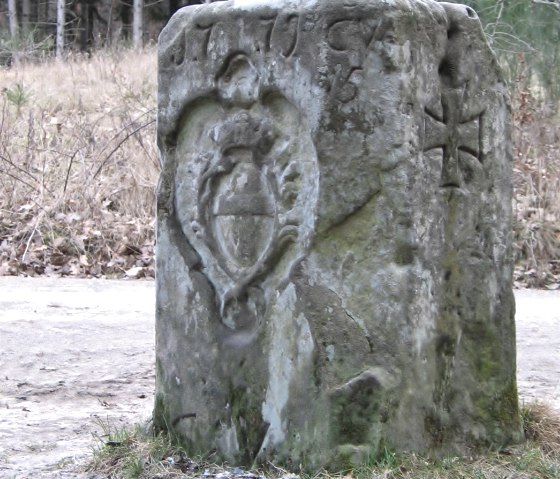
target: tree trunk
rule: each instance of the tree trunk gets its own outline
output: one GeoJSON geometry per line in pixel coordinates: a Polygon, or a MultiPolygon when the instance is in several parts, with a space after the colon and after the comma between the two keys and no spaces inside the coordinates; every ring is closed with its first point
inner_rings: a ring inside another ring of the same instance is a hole
{"type": "Polygon", "coordinates": [[[143,0],[134,0],[133,7],[133,44],[134,48],[138,49],[142,47],[143,25],[143,0]]]}
{"type": "Polygon", "coordinates": [[[11,38],[14,39],[17,37],[18,31],[16,4],[15,0],[8,0],[8,9],[9,27],[11,38]]]}
{"type": "Polygon", "coordinates": [[[131,0],[121,0],[120,4],[119,13],[119,18],[121,22],[122,26],[122,37],[126,40],[130,40],[131,36],[132,12],[132,5],[131,0]]]}
{"type": "Polygon", "coordinates": [[[65,20],[65,0],[57,0],[57,17],[56,40],[56,57],[61,58],[63,53],[64,47],[65,20]]]}
{"type": "Polygon", "coordinates": [[[50,36],[56,40],[57,28],[57,12],[58,0],[49,0],[45,2],[47,7],[46,16],[46,20],[44,20],[46,25],[46,35],[50,36]]]}
{"type": "Polygon", "coordinates": [[[113,45],[113,37],[114,33],[113,29],[114,27],[113,22],[115,10],[115,0],[111,0],[109,5],[109,10],[107,20],[106,30],[105,37],[105,45],[113,45]]]}
{"type": "Polygon", "coordinates": [[[93,45],[93,40],[94,36],[93,31],[93,9],[92,0],[82,0],[78,3],[78,7],[77,11],[79,19],[79,28],[80,50],[88,53],[93,45]]]}
{"type": "Polygon", "coordinates": [[[176,11],[180,8],[180,1],[178,0],[169,0],[169,5],[168,18],[171,18],[176,11]]]}
{"type": "Polygon", "coordinates": [[[24,33],[29,33],[31,29],[31,11],[30,0],[23,0],[22,3],[22,16],[21,23],[24,33]]]}

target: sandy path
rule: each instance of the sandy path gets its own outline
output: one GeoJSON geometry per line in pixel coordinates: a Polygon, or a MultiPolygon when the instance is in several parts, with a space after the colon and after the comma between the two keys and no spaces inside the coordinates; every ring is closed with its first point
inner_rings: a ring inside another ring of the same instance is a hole
{"type": "MultiPolygon", "coordinates": [[[[0,478],[69,478],[88,477],[78,473],[76,465],[88,457],[95,442],[94,435],[103,435],[103,424],[122,427],[148,419],[151,413],[154,384],[154,344],[153,340],[154,282],[0,277],[0,478]]],[[[560,409],[560,292],[536,291],[521,291],[517,293],[518,307],[518,363],[520,392],[523,398],[547,398],[560,409]]]]}
{"type": "Polygon", "coordinates": [[[553,291],[533,290],[521,290],[516,292],[517,359],[518,381],[519,392],[522,400],[544,399],[550,402],[560,411],[560,290],[553,291]]]}
{"type": "Polygon", "coordinates": [[[0,478],[22,478],[79,477],[71,465],[90,453],[95,441],[92,434],[104,434],[100,423],[118,427],[148,419],[151,411],[154,385],[154,282],[149,282],[8,278],[0,278],[0,478]]]}

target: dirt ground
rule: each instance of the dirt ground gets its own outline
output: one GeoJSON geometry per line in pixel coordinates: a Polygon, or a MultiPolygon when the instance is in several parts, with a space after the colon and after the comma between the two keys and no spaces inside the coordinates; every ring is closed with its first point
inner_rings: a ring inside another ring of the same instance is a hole
{"type": "MultiPolygon", "coordinates": [[[[0,478],[87,478],[88,474],[79,472],[109,425],[113,428],[122,428],[148,420],[151,412],[154,386],[154,283],[149,281],[123,281],[0,277],[0,478]]],[[[560,410],[560,291],[517,290],[518,364],[519,389],[522,399],[547,399],[560,410]]]]}

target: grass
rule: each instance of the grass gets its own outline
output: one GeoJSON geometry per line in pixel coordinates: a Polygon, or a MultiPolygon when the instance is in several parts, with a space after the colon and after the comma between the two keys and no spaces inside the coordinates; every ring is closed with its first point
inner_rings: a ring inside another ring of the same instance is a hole
{"type": "Polygon", "coordinates": [[[521,411],[525,434],[527,439],[539,445],[545,454],[555,456],[560,460],[560,414],[546,403],[540,402],[536,402],[523,407],[521,411]]]}
{"type": "Polygon", "coordinates": [[[97,421],[102,433],[98,438],[99,442],[94,450],[93,459],[87,467],[88,472],[100,475],[105,478],[120,478],[124,479],[185,477],[184,473],[190,472],[194,473],[201,472],[199,463],[188,459],[185,452],[177,441],[167,435],[151,436],[145,427],[137,426],[130,430],[115,428],[108,422],[97,421]]]}
{"type": "Polygon", "coordinates": [[[91,57],[73,56],[62,62],[54,60],[41,64],[24,63],[1,72],[0,84],[0,274],[52,274],[86,276],[124,276],[133,270],[135,275],[153,276],[153,262],[155,185],[159,171],[158,155],[155,144],[155,110],[156,64],[154,47],[138,52],[127,50],[102,51],[91,57]]]}
{"type": "MultiPolygon", "coordinates": [[[[506,448],[501,451],[473,457],[451,457],[435,460],[409,453],[399,454],[386,449],[376,461],[339,474],[330,474],[320,471],[313,475],[300,474],[294,476],[303,479],[502,479],[560,479],[560,414],[544,403],[533,403],[522,406],[522,416],[527,441],[523,444],[506,448]]],[[[207,461],[190,459],[177,440],[164,435],[152,436],[144,429],[137,427],[131,431],[122,430],[112,430],[108,424],[100,424],[103,431],[100,443],[88,468],[90,472],[99,474],[103,477],[119,479],[209,478],[274,479],[280,477],[293,479],[294,475],[280,468],[270,465],[263,470],[245,471],[237,468],[212,464],[207,461]]]]}

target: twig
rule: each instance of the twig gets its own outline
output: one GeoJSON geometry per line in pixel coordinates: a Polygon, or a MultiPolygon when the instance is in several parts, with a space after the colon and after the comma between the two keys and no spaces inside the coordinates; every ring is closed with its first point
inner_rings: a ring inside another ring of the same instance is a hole
{"type": "Polygon", "coordinates": [[[550,6],[557,9],[560,13],[560,1],[556,1],[538,0],[532,0],[533,5],[534,4],[545,5],[550,6]]]}
{"type": "Polygon", "coordinates": [[[69,177],[72,165],[73,165],[74,159],[78,153],[81,149],[82,148],[77,148],[79,149],[76,149],[72,155],[71,155],[69,164],[67,169],[63,190],[63,195],[66,191],[69,179],[69,177]]]}
{"type": "Polygon", "coordinates": [[[148,115],[149,115],[155,111],[155,108],[151,108],[151,109],[141,114],[122,127],[103,147],[100,151],[99,154],[103,153],[108,147],[112,141],[119,137],[119,136],[122,132],[127,131],[128,127],[132,126],[133,125],[142,118],[148,115]]]}
{"type": "Polygon", "coordinates": [[[4,100],[3,105],[1,118],[0,125],[0,139],[2,139],[4,131],[5,113],[7,106],[7,102],[5,101],[4,100]]]}
{"type": "MultiPolygon", "coordinates": [[[[498,31],[500,32],[496,32],[496,35],[510,38],[514,40],[520,44],[526,47],[528,51],[533,52],[537,52],[537,49],[536,49],[529,44],[529,43],[514,35],[503,31],[498,31]]],[[[515,45],[515,42],[507,42],[511,45],[515,45]]],[[[513,52],[515,53],[519,53],[518,50],[517,52],[513,52]]]]}
{"type": "Polygon", "coordinates": [[[18,181],[24,184],[32,189],[38,193],[40,193],[39,189],[22,179],[14,175],[8,171],[4,169],[0,168],[0,172],[7,174],[9,176],[17,181],[18,181]]]}
{"type": "Polygon", "coordinates": [[[143,129],[152,124],[157,120],[153,119],[147,123],[138,127],[126,135],[106,157],[98,168],[92,178],[95,179],[112,156],[122,145],[126,141],[132,136],[143,129]]]}
{"type": "Polygon", "coordinates": [[[1,160],[8,164],[17,170],[31,178],[31,179],[37,183],[39,183],[38,179],[36,178],[30,173],[24,169],[14,163],[10,158],[0,155],[0,160],[1,160]]]}
{"type": "Polygon", "coordinates": [[[495,21],[493,25],[493,31],[491,36],[493,40],[499,23],[500,23],[503,12],[504,4],[504,0],[500,0],[499,3],[499,7],[498,14],[495,21]]]}
{"type": "Polygon", "coordinates": [[[25,257],[28,251],[31,242],[34,236],[40,222],[42,218],[40,213],[37,218],[37,220],[33,229],[26,243],[26,247],[22,256],[21,262],[24,263],[25,261],[25,257]]]}

